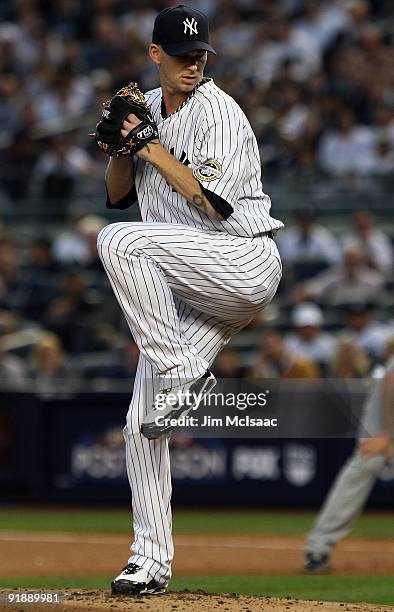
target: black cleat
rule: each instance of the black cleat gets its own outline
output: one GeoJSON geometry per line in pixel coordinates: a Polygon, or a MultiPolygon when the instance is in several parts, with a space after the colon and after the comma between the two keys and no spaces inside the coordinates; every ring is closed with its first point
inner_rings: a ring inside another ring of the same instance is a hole
{"type": "Polygon", "coordinates": [[[112,581],[111,586],[112,595],[155,595],[165,593],[168,585],[160,585],[154,580],[153,580],[145,569],[135,564],[129,563],[116,578],[112,581]]]}
{"type": "Polygon", "coordinates": [[[313,574],[329,570],[330,566],[330,557],[328,553],[324,553],[320,554],[317,553],[307,552],[305,556],[304,568],[306,572],[313,574]]]}

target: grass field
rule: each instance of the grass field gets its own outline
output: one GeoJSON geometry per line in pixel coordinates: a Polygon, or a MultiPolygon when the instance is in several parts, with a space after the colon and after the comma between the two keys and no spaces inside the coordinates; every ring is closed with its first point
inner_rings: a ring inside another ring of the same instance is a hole
{"type": "MultiPolygon", "coordinates": [[[[212,576],[174,577],[171,581],[171,591],[198,590],[215,593],[234,593],[246,595],[256,595],[286,598],[287,597],[309,600],[336,601],[347,603],[361,603],[394,605],[394,593],[393,578],[380,576],[363,577],[341,576],[277,576],[263,577],[236,575],[229,576],[212,576]]],[[[0,587],[5,588],[19,587],[24,588],[53,588],[57,589],[68,588],[108,589],[111,578],[93,577],[83,578],[30,578],[0,579],[0,587]]]]}
{"type": "MultiPolygon", "coordinates": [[[[170,590],[201,589],[212,592],[235,592],[239,594],[298,598],[302,599],[394,605],[394,578],[385,576],[342,576],[338,575],[316,576],[299,575],[289,576],[213,576],[173,577],[170,590]]],[[[174,531],[178,534],[229,534],[233,533],[279,535],[304,535],[311,525],[315,514],[308,512],[224,512],[219,511],[203,512],[187,512],[177,511],[174,517],[174,531]]],[[[9,508],[0,510],[0,531],[60,531],[77,532],[128,533],[131,528],[128,511],[103,510],[99,511],[69,509],[65,510],[9,508]]],[[[110,578],[92,577],[82,579],[71,576],[67,578],[0,578],[0,586],[4,588],[18,587],[33,588],[43,587],[52,588],[108,588],[110,578]]],[[[368,513],[361,517],[351,536],[379,539],[386,540],[394,538],[394,522],[392,513],[368,513]]]]}
{"type": "MultiPolygon", "coordinates": [[[[200,533],[204,534],[215,533],[235,533],[277,535],[303,535],[309,530],[316,515],[311,512],[300,512],[278,511],[273,512],[251,511],[225,511],[174,511],[174,533],[183,534],[200,533]]],[[[67,531],[79,533],[97,532],[110,533],[127,533],[131,528],[131,516],[128,511],[104,510],[97,511],[69,509],[65,510],[14,508],[16,509],[0,509],[0,531],[67,531]]],[[[365,513],[359,520],[350,537],[360,537],[390,539],[394,538],[394,514],[388,513],[365,513]]]]}

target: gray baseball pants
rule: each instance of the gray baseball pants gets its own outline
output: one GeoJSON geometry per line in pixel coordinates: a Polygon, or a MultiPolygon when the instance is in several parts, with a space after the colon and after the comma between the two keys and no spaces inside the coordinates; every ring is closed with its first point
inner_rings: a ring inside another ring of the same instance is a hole
{"type": "MultiPolygon", "coordinates": [[[[382,454],[366,458],[361,457],[358,447],[341,469],[334,482],[310,532],[306,540],[306,551],[316,554],[330,554],[332,549],[340,539],[344,538],[351,530],[362,511],[377,479],[385,464],[386,460],[382,454]]],[[[377,435],[380,429],[382,400],[382,378],[375,383],[365,402],[360,430],[360,438],[377,435]]]]}

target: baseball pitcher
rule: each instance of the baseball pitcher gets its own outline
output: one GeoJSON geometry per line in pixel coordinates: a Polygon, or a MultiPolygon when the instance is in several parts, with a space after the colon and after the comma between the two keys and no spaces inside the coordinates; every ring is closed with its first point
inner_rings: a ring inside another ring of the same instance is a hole
{"type": "Polygon", "coordinates": [[[270,216],[270,199],[262,190],[260,161],[257,143],[249,123],[237,103],[204,74],[208,53],[216,53],[209,42],[208,20],[205,15],[187,6],[180,5],[160,11],[155,21],[149,56],[158,69],[161,86],[143,96],[133,83],[120,91],[105,107],[95,133],[96,143],[110,158],[106,174],[107,207],[124,209],[138,200],[143,223],[120,222],[106,226],[98,237],[98,250],[105,270],[140,352],[140,359],[124,432],[128,473],[132,494],[134,538],[128,563],[112,583],[112,593],[151,594],[164,592],[170,579],[173,554],[171,507],[171,482],[168,444],[169,420],[193,408],[192,404],[167,402],[158,407],[155,399],[189,391],[194,395],[210,391],[216,381],[209,369],[219,350],[275,296],[282,272],[280,257],[272,235],[284,224],[270,216]]]}

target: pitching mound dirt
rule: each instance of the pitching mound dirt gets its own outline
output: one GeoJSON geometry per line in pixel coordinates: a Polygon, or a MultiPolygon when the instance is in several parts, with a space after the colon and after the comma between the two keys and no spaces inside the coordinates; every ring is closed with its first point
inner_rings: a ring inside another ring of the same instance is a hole
{"type": "MultiPolygon", "coordinates": [[[[265,597],[208,594],[203,592],[194,592],[168,593],[159,596],[143,597],[113,597],[109,591],[77,590],[64,590],[64,603],[55,605],[32,605],[20,604],[16,606],[5,606],[3,611],[16,612],[47,612],[51,610],[70,612],[79,612],[83,610],[95,611],[110,610],[114,612],[121,611],[146,612],[198,612],[269,612],[273,611],[310,612],[392,612],[393,608],[363,604],[346,604],[288,599],[277,599],[265,597]]],[[[5,591],[0,589],[0,595],[5,591]]],[[[51,591],[46,589],[46,593],[51,591]]]]}
{"type": "MultiPolygon", "coordinates": [[[[77,577],[102,576],[108,579],[120,568],[124,566],[129,551],[130,535],[110,534],[91,534],[2,532],[0,536],[0,577],[55,576],[72,576],[77,577]]],[[[241,535],[175,535],[175,550],[174,575],[182,576],[239,574],[248,575],[278,575],[302,573],[304,540],[300,537],[288,536],[276,537],[241,535]]],[[[342,575],[394,575],[394,542],[350,539],[340,543],[333,559],[333,572],[342,575]]]]}

